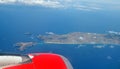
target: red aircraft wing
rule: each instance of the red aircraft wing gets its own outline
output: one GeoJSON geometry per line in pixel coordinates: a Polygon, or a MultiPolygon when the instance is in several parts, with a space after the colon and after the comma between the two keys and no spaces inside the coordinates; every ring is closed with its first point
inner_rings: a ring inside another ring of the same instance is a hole
{"type": "Polygon", "coordinates": [[[68,63],[68,60],[66,63],[66,58],[64,61],[64,58],[59,55],[55,54],[52,54],[48,53],[50,54],[46,53],[39,53],[41,54],[36,54],[32,55],[33,57],[32,58],[32,62],[24,64],[16,65],[17,66],[12,66],[5,68],[2,69],[73,69],[71,65],[70,67],[70,63],[68,63]],[[67,62],[68,64],[66,64],[67,62]]]}

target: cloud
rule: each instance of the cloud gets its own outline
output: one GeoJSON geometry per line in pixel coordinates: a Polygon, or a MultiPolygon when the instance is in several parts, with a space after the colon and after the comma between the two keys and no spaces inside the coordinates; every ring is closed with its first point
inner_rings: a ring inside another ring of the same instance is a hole
{"type": "Polygon", "coordinates": [[[0,0],[0,3],[6,4],[11,3],[15,3],[17,1],[15,0],[0,0]]]}
{"type": "Polygon", "coordinates": [[[86,6],[82,5],[84,6],[80,5],[81,2],[82,4],[82,2],[71,0],[0,0],[0,3],[5,4],[17,4],[15,3],[19,4],[18,3],[22,4],[33,5],[38,5],[46,7],[55,8],[75,8],[79,10],[92,10],[96,9],[97,11],[98,7],[92,7],[86,6]],[[76,5],[76,6],[75,7],[75,5],[76,5]]]}
{"type": "Polygon", "coordinates": [[[81,5],[78,5],[74,6],[74,7],[79,10],[90,11],[92,11],[95,10],[93,11],[97,10],[101,10],[101,8],[100,7],[90,6],[81,5]]]}
{"type": "Polygon", "coordinates": [[[31,5],[41,5],[42,6],[55,8],[63,7],[63,5],[58,1],[45,0],[20,0],[17,2],[26,4],[31,5]]]}
{"type": "Polygon", "coordinates": [[[18,3],[22,4],[33,5],[39,5],[47,7],[56,8],[64,7],[60,2],[56,0],[57,1],[47,0],[0,0],[0,3],[3,4],[17,4],[15,3],[20,4],[18,3]]]}
{"type": "Polygon", "coordinates": [[[68,8],[66,9],[71,8],[84,11],[94,11],[108,9],[119,9],[120,7],[120,1],[118,0],[0,0],[0,4],[19,4],[32,5],[36,5],[45,7],[54,8],[68,8]]]}
{"type": "Polygon", "coordinates": [[[85,6],[88,6],[89,8],[94,7],[98,9],[98,10],[102,9],[100,10],[119,10],[120,8],[120,0],[79,0],[79,3],[85,6]]]}

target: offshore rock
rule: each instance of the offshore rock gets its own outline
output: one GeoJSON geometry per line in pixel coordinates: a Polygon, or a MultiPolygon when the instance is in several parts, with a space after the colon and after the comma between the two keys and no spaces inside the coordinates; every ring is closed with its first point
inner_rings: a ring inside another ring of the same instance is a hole
{"type": "Polygon", "coordinates": [[[19,48],[21,51],[25,49],[26,47],[33,46],[37,45],[37,42],[19,42],[14,45],[16,46],[20,46],[20,48],[19,48]]]}

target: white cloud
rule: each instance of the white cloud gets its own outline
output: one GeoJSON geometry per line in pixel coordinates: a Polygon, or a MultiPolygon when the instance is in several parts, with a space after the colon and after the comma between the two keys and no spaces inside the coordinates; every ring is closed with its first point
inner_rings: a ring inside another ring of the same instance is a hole
{"type": "Polygon", "coordinates": [[[0,4],[17,4],[21,3],[19,4],[33,5],[38,5],[51,8],[74,8],[78,10],[89,11],[93,11],[105,9],[119,9],[120,7],[120,1],[118,0],[0,0],[0,4]]]}
{"type": "Polygon", "coordinates": [[[2,4],[9,3],[15,3],[17,1],[15,0],[0,0],[0,3],[4,3],[2,4]]]}
{"type": "Polygon", "coordinates": [[[47,0],[0,0],[0,3],[5,4],[17,4],[15,3],[19,4],[18,3],[30,5],[41,5],[42,6],[55,8],[64,7],[60,2],[56,0],[57,1],[47,0]]]}
{"type": "Polygon", "coordinates": [[[100,7],[90,6],[81,5],[77,5],[73,7],[77,8],[75,9],[81,10],[90,11],[97,10],[101,10],[101,8],[100,7]]]}
{"type": "Polygon", "coordinates": [[[99,8],[100,11],[100,8],[104,10],[109,10],[107,9],[112,10],[119,10],[120,8],[120,0],[79,0],[79,3],[84,5],[85,6],[91,7],[90,6],[94,7],[99,8]]]}
{"type": "Polygon", "coordinates": [[[45,0],[20,0],[17,2],[26,4],[31,5],[41,5],[42,6],[55,8],[63,7],[63,5],[61,5],[61,3],[57,1],[45,0]]]}

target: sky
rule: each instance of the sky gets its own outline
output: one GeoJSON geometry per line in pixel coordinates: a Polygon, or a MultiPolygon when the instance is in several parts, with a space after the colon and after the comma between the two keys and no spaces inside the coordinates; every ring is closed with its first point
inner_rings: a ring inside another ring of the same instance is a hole
{"type": "Polygon", "coordinates": [[[120,8],[120,1],[118,0],[0,0],[0,4],[8,4],[13,5],[18,4],[16,5],[21,4],[32,6],[36,6],[34,5],[40,6],[52,8],[66,9],[70,8],[79,10],[90,11],[96,11],[100,10],[98,11],[103,10],[119,10],[120,8]]]}

